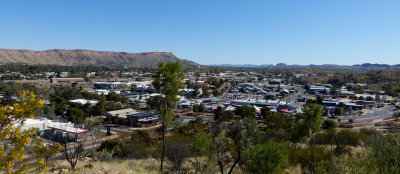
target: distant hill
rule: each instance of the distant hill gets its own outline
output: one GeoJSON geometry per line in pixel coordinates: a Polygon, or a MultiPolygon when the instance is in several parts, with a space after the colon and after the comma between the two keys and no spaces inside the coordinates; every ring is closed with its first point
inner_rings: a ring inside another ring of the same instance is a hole
{"type": "Polygon", "coordinates": [[[170,62],[180,60],[184,66],[197,66],[200,65],[192,61],[177,58],[175,55],[170,52],[152,52],[138,53],[116,52],[104,51],[84,50],[80,49],[72,50],[55,49],[42,51],[25,50],[11,49],[0,49],[0,64],[25,64],[58,65],[73,66],[92,65],[115,66],[145,67],[154,67],[158,65],[158,62],[170,62]]]}
{"type": "Polygon", "coordinates": [[[400,68],[400,64],[391,65],[385,64],[374,64],[368,63],[353,65],[340,65],[332,64],[314,65],[315,64],[307,65],[288,65],[284,63],[279,63],[275,65],[269,64],[258,65],[252,64],[213,64],[208,66],[212,66],[231,67],[237,67],[254,68],[273,67],[313,67],[332,68],[400,68]]]}
{"type": "MultiPolygon", "coordinates": [[[[390,68],[391,66],[392,65],[384,64],[378,64],[364,63],[365,64],[358,65],[354,65],[355,67],[370,68],[390,68]]],[[[395,64],[394,66],[396,66],[395,64]]]]}
{"type": "Polygon", "coordinates": [[[250,68],[265,67],[274,67],[274,65],[263,65],[247,64],[212,64],[208,66],[214,66],[229,67],[246,67],[250,68]]]}

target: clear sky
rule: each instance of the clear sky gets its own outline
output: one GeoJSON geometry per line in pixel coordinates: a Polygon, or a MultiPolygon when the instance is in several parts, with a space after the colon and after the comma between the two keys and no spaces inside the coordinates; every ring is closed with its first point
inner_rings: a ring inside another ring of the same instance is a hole
{"type": "Polygon", "coordinates": [[[173,52],[178,57],[192,60],[201,64],[274,64],[283,62],[289,64],[344,64],[377,63],[400,64],[400,0],[248,0],[87,0],[0,0],[0,48],[44,50],[57,48],[62,49],[86,49],[110,51],[138,52],[159,51],[173,52]]]}

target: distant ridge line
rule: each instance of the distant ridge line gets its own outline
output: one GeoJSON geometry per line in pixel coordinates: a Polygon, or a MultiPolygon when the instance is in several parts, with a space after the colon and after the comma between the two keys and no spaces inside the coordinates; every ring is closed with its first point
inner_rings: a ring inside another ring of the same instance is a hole
{"type": "Polygon", "coordinates": [[[391,65],[385,64],[377,64],[367,63],[352,65],[341,65],[331,64],[313,65],[314,64],[308,65],[288,65],[284,63],[279,63],[275,65],[271,64],[256,65],[254,64],[212,64],[208,66],[228,67],[241,67],[254,68],[273,67],[336,67],[349,68],[353,67],[366,68],[400,68],[400,64],[391,65]]]}
{"type": "Polygon", "coordinates": [[[148,67],[153,67],[157,66],[159,62],[168,62],[181,61],[184,66],[198,66],[199,64],[189,60],[184,59],[180,59],[171,52],[147,52],[135,53],[123,52],[101,51],[82,49],[75,49],[71,50],[63,49],[52,49],[39,51],[24,49],[0,49],[0,64],[23,64],[36,65],[34,64],[43,65],[56,65],[77,66],[86,65],[113,66],[148,67]]]}

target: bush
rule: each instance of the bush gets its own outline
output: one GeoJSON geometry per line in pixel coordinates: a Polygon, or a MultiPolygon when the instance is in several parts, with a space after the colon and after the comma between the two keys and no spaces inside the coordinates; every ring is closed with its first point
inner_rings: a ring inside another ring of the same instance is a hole
{"type": "Polygon", "coordinates": [[[380,135],[380,131],[379,133],[376,129],[373,129],[363,128],[359,130],[359,133],[361,137],[361,141],[365,144],[369,142],[371,138],[373,138],[375,136],[380,135]]]}
{"type": "Polygon", "coordinates": [[[348,124],[341,124],[343,125],[339,125],[339,127],[344,128],[353,128],[353,126],[348,124]]]}
{"type": "Polygon", "coordinates": [[[303,148],[296,147],[292,148],[289,148],[289,156],[290,162],[294,164],[298,164],[305,170],[310,172],[311,173],[316,173],[319,166],[323,161],[326,161],[330,159],[331,155],[331,154],[325,147],[321,146],[317,146],[313,145],[314,146],[307,146],[303,148]]]}
{"type": "Polygon", "coordinates": [[[84,112],[83,110],[75,108],[69,108],[66,113],[66,115],[68,118],[68,120],[74,123],[81,124],[84,122],[87,116],[84,112]]]}
{"type": "Polygon", "coordinates": [[[103,151],[94,152],[93,156],[97,158],[102,162],[104,162],[111,161],[113,158],[113,154],[105,150],[101,150],[103,151]]]}
{"type": "Polygon", "coordinates": [[[323,125],[322,123],[322,128],[325,129],[335,128],[336,127],[336,123],[332,120],[324,120],[323,125]]]}
{"type": "Polygon", "coordinates": [[[336,145],[335,152],[336,154],[340,154],[345,152],[349,152],[349,149],[346,148],[346,146],[357,146],[361,144],[361,141],[363,137],[360,133],[354,131],[346,130],[342,130],[337,133],[336,134],[333,140],[336,145]]]}
{"type": "Polygon", "coordinates": [[[334,139],[335,144],[340,145],[344,145],[355,146],[360,145],[362,137],[363,136],[359,133],[355,131],[347,130],[340,130],[336,135],[334,139]]]}
{"type": "Polygon", "coordinates": [[[165,150],[165,157],[170,161],[172,165],[171,167],[171,171],[175,172],[179,172],[185,169],[182,168],[184,161],[185,163],[186,159],[190,157],[190,152],[189,143],[185,138],[178,136],[175,137],[173,137],[167,141],[167,144],[165,150]]]}
{"type": "Polygon", "coordinates": [[[314,135],[314,136],[311,140],[310,138],[310,143],[316,145],[326,145],[331,143],[331,138],[333,137],[331,137],[325,133],[321,133],[314,135]]]}
{"type": "Polygon", "coordinates": [[[138,130],[131,134],[131,140],[133,141],[140,142],[150,145],[155,143],[153,138],[151,138],[149,134],[148,133],[148,132],[142,130],[138,130]]]}
{"type": "Polygon", "coordinates": [[[400,141],[399,137],[390,136],[376,135],[377,136],[372,136],[368,145],[369,146],[371,150],[369,156],[369,158],[373,161],[372,165],[376,165],[375,166],[379,172],[380,173],[399,173],[400,169],[400,141]]]}
{"type": "Polygon", "coordinates": [[[284,169],[288,164],[289,160],[287,147],[285,144],[269,140],[266,144],[259,144],[250,149],[248,154],[248,158],[246,162],[247,170],[251,173],[272,173],[276,174],[279,173],[283,173],[284,169]]]}
{"type": "Polygon", "coordinates": [[[113,138],[115,139],[110,139],[103,141],[100,145],[99,149],[96,151],[101,152],[108,152],[114,155],[118,154],[121,148],[125,143],[122,139],[118,138],[113,138]]]}
{"type": "Polygon", "coordinates": [[[207,110],[206,109],[205,105],[201,103],[202,104],[197,104],[193,105],[193,112],[198,112],[203,113],[207,110]]]}
{"type": "Polygon", "coordinates": [[[102,142],[98,150],[98,152],[104,151],[112,154],[112,156],[122,158],[129,158],[142,159],[150,157],[154,150],[155,141],[151,138],[147,132],[143,131],[134,131],[136,132],[124,134],[117,138],[112,139],[108,140],[102,142]]]}

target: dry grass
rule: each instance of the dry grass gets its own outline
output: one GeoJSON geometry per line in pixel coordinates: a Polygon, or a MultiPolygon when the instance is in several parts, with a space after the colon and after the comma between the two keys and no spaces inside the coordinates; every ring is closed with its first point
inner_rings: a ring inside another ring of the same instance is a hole
{"type": "MultiPolygon", "coordinates": [[[[55,167],[50,167],[44,174],[59,174],[61,170],[63,174],[159,174],[160,161],[153,158],[147,159],[136,159],[126,160],[116,159],[111,161],[103,162],[96,160],[87,159],[83,161],[78,162],[75,171],[72,171],[69,165],[65,160],[58,161],[51,164],[55,167]]],[[[190,173],[195,173],[193,166],[191,166],[190,161],[193,159],[188,159],[188,161],[184,164],[184,168],[190,173]]],[[[214,166],[209,166],[211,167],[207,173],[220,173],[217,165],[214,166]]],[[[242,174],[245,172],[237,165],[232,174],[242,174]]],[[[169,162],[166,161],[164,164],[165,166],[165,170],[167,170],[171,167],[169,162]]],[[[294,168],[287,171],[298,171],[294,168]]],[[[230,169],[225,168],[225,172],[230,169]]]]}
{"type": "Polygon", "coordinates": [[[142,160],[115,160],[107,162],[95,161],[88,160],[79,162],[75,170],[76,171],[71,171],[68,164],[64,161],[61,161],[54,164],[55,168],[51,168],[45,173],[59,173],[61,169],[65,174],[144,174],[142,173],[150,174],[154,174],[158,173],[159,162],[154,159],[146,159],[142,160]]]}

